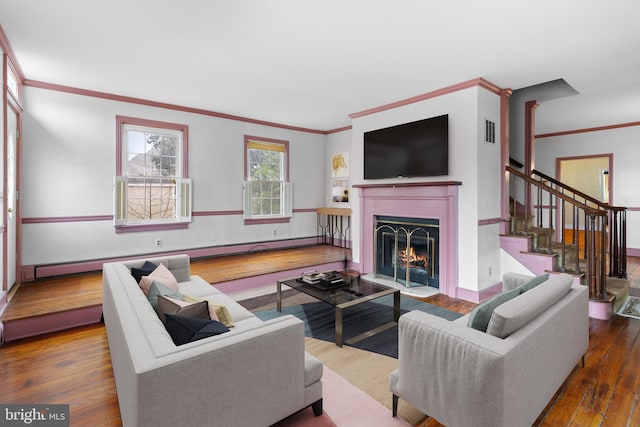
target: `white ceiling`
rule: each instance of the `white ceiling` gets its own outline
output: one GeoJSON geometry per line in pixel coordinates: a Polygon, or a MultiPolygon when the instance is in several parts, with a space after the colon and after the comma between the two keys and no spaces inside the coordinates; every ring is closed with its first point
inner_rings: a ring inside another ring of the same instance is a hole
{"type": "Polygon", "coordinates": [[[0,21],[26,79],[146,99],[318,130],[336,129],[351,124],[347,115],[480,77],[500,87],[516,89],[562,78],[582,95],[556,101],[563,107],[538,109],[537,132],[564,130],[595,120],[626,122],[640,120],[640,2],[636,0],[548,0],[528,1],[502,0],[183,0],[179,1],[161,0],[0,0],[0,21]],[[585,117],[568,117],[571,111],[583,111],[585,117]],[[579,103],[571,109],[562,104],[579,103]]]}

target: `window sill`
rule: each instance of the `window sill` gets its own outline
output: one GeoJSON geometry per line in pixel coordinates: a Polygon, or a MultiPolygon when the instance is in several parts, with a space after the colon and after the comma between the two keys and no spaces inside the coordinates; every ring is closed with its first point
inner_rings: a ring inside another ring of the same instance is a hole
{"type": "Polygon", "coordinates": [[[189,226],[189,222],[173,222],[171,223],[161,223],[145,224],[125,225],[121,225],[115,226],[116,234],[135,232],[155,231],[170,230],[187,229],[189,226]]]}
{"type": "Polygon", "coordinates": [[[244,219],[244,225],[264,224],[285,223],[289,223],[291,218],[289,217],[271,217],[267,218],[248,218],[244,219]]]}

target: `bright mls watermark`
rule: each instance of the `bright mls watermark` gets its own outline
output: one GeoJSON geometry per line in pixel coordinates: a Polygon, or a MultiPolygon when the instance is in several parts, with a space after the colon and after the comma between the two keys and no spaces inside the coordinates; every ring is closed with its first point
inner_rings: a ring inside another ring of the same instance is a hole
{"type": "Polygon", "coordinates": [[[0,404],[0,427],[19,426],[58,427],[70,427],[69,410],[69,404],[35,404],[31,405],[13,404],[0,404]]]}

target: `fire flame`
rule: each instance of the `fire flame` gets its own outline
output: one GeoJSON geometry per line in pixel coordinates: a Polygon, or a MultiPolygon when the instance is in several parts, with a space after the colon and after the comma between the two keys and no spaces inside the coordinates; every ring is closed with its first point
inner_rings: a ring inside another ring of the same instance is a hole
{"type": "Polygon", "coordinates": [[[405,265],[409,265],[409,267],[427,269],[427,257],[425,256],[418,255],[413,247],[410,247],[408,255],[406,250],[402,250],[399,255],[399,261],[405,265]]]}

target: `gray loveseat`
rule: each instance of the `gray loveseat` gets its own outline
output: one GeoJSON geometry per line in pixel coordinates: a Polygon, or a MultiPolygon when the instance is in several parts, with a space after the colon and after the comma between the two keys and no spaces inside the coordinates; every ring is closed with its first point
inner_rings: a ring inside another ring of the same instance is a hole
{"type": "Polygon", "coordinates": [[[399,318],[399,368],[390,374],[390,389],[393,394],[393,412],[395,417],[399,397],[448,427],[530,427],[587,351],[589,342],[588,288],[574,283],[571,276],[561,273],[522,293],[512,289],[517,295],[493,309],[486,332],[467,326],[470,314],[452,321],[413,310],[399,318]]]}
{"type": "Polygon", "coordinates": [[[312,404],[316,416],[322,412],[322,363],[304,351],[304,323],[291,315],[268,321],[261,320],[199,277],[190,275],[190,261],[187,254],[167,257],[146,259],[157,264],[163,263],[179,282],[179,292],[194,297],[214,298],[216,302],[227,307],[235,326],[223,334],[176,346],[157,314],[131,274],[131,268],[143,266],[145,259],[103,264],[103,311],[122,421],[124,426],[140,427],[147,426],[268,426],[312,404]]]}

